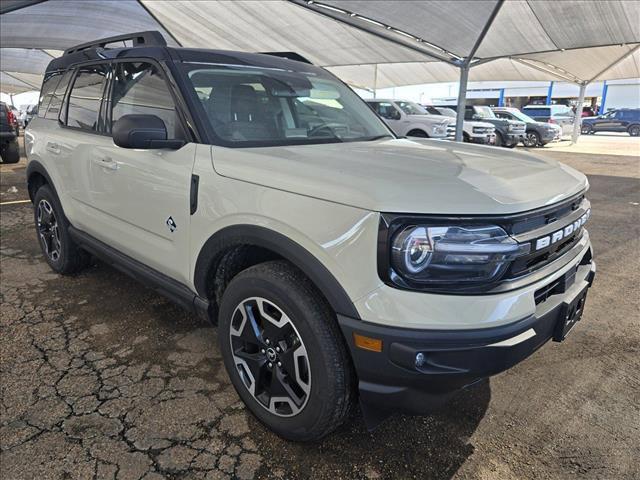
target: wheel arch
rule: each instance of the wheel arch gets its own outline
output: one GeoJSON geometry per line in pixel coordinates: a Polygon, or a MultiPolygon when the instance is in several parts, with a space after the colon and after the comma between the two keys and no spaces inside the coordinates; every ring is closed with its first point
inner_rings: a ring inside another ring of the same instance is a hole
{"type": "Polygon", "coordinates": [[[415,132],[419,132],[425,135],[425,138],[430,138],[430,136],[423,126],[414,126],[410,127],[406,135],[411,137],[411,133],[415,132]]]}
{"type": "Polygon", "coordinates": [[[37,189],[44,184],[48,184],[56,196],[58,196],[55,186],[50,176],[43,165],[36,160],[33,160],[28,163],[26,170],[27,184],[29,199],[33,202],[37,189]]]}
{"type": "Polygon", "coordinates": [[[264,252],[269,252],[278,257],[288,261],[301,271],[309,278],[331,306],[336,313],[358,319],[359,315],[353,303],[344,289],[330,271],[308,250],[284,235],[268,228],[260,226],[244,224],[239,224],[226,227],[213,234],[204,244],[198,255],[194,270],[194,284],[197,294],[204,298],[210,298],[215,288],[215,273],[227,254],[239,247],[254,247],[264,252]]]}

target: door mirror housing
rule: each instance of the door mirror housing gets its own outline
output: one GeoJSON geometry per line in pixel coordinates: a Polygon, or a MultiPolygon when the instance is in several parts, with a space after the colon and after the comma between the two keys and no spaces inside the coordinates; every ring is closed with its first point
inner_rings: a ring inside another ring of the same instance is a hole
{"type": "Polygon", "coordinates": [[[186,143],[182,140],[168,140],[166,127],[164,121],[155,115],[139,114],[130,114],[123,116],[115,122],[112,131],[112,136],[115,144],[120,147],[134,149],[178,149],[186,143]]]}

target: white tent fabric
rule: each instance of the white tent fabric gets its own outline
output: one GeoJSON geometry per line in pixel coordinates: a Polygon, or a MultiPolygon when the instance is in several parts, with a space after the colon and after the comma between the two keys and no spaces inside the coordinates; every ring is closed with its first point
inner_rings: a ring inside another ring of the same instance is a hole
{"type": "Polygon", "coordinates": [[[470,80],[544,80],[561,79],[578,83],[599,79],[635,78],[640,75],[637,47],[640,43],[640,2],[636,0],[583,1],[509,0],[398,0],[394,1],[326,0],[320,3],[303,0],[248,1],[244,0],[90,0],[11,0],[0,5],[0,50],[0,69],[3,73],[1,90],[29,88],[31,83],[39,84],[39,78],[20,76],[41,74],[48,59],[44,56],[49,49],[56,55],[61,50],[89,40],[142,30],[160,30],[169,43],[192,47],[257,51],[295,51],[317,64],[328,68],[348,82],[364,88],[373,88],[458,80],[460,72],[456,65],[474,52],[470,80]],[[481,42],[482,32],[492,19],[481,42]]]}

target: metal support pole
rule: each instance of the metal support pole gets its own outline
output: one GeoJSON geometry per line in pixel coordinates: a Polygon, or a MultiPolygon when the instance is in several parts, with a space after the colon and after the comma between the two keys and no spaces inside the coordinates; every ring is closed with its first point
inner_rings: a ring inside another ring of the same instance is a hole
{"type": "Polygon", "coordinates": [[[467,88],[469,71],[470,68],[468,64],[462,64],[460,67],[460,80],[457,104],[456,126],[455,141],[459,142],[463,142],[463,125],[465,114],[467,88]]]}
{"type": "Polygon", "coordinates": [[[587,83],[584,83],[580,84],[580,88],[577,106],[576,109],[573,128],[572,139],[572,144],[576,144],[581,131],[582,111],[587,83]]]}
{"type": "Polygon", "coordinates": [[[606,99],[608,90],[608,86],[606,81],[605,79],[603,86],[602,97],[600,108],[598,112],[599,115],[603,115],[606,111],[605,107],[606,103],[606,99]]]}
{"type": "Polygon", "coordinates": [[[377,89],[378,69],[378,64],[374,64],[374,73],[373,92],[373,98],[376,99],[377,97],[377,89]]]}
{"type": "Polygon", "coordinates": [[[548,91],[546,99],[546,105],[551,105],[552,103],[552,95],[554,82],[552,81],[551,81],[548,88],[548,91]]]}

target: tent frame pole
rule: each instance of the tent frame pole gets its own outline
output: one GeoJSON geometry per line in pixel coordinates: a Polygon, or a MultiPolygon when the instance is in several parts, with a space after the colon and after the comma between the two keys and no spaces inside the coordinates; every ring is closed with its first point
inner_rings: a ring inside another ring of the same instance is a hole
{"type": "Polygon", "coordinates": [[[584,102],[585,94],[586,90],[587,82],[581,82],[580,87],[578,101],[575,114],[574,121],[571,144],[577,143],[579,136],[581,132],[582,116],[582,106],[584,102]]]}
{"type": "Polygon", "coordinates": [[[460,65],[460,78],[458,96],[457,102],[456,121],[455,142],[463,142],[463,134],[466,100],[468,78],[470,67],[466,64],[460,65]]]}

